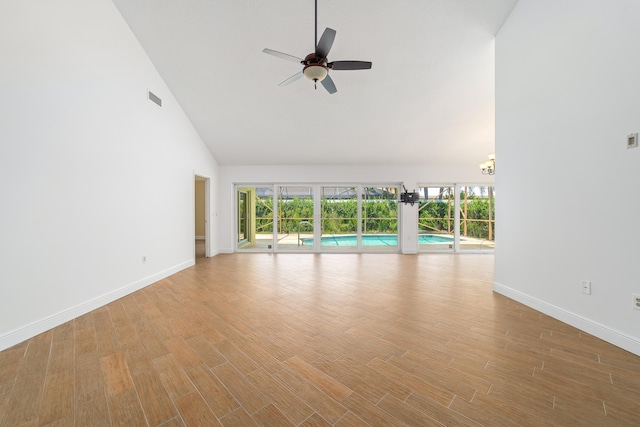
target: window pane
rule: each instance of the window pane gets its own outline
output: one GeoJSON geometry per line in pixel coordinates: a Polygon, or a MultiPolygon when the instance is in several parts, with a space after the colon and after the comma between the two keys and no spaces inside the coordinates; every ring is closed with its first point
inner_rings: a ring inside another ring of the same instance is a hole
{"type": "Polygon", "coordinates": [[[304,186],[284,186],[278,188],[278,204],[277,209],[278,231],[277,248],[280,250],[313,251],[313,214],[314,204],[312,187],[304,186]]]}
{"type": "Polygon", "coordinates": [[[494,249],[495,230],[495,192],[493,187],[481,186],[469,186],[461,188],[460,199],[460,250],[490,250],[494,249]]]}
{"type": "Polygon", "coordinates": [[[363,186],[362,213],[362,251],[398,251],[398,187],[383,187],[363,186]]]}
{"type": "Polygon", "coordinates": [[[324,251],[336,251],[347,250],[352,251],[357,249],[357,195],[355,187],[322,187],[321,200],[321,212],[322,216],[321,225],[321,249],[324,251]]]}
{"type": "Polygon", "coordinates": [[[418,241],[419,251],[453,251],[454,247],[454,218],[455,214],[454,199],[454,186],[425,186],[420,188],[419,195],[418,233],[419,231],[418,241]]]}

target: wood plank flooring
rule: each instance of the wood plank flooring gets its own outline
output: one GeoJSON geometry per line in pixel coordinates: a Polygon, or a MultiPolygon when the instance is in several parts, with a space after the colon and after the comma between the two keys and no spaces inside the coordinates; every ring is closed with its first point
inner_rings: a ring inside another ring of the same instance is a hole
{"type": "Polygon", "coordinates": [[[197,265],[0,353],[0,426],[442,426],[613,426],[640,425],[640,358],[493,292],[493,255],[299,254],[233,254],[198,260],[197,265]]]}

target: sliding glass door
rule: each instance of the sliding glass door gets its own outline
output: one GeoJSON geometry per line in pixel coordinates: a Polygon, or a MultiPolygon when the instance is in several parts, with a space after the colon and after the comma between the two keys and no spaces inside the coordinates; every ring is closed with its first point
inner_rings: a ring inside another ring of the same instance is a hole
{"type": "Polygon", "coordinates": [[[420,196],[418,216],[418,247],[420,252],[437,251],[437,252],[490,251],[495,248],[495,190],[493,186],[453,184],[449,185],[420,185],[420,196]]]}
{"type": "Polygon", "coordinates": [[[236,249],[240,250],[257,251],[272,250],[274,243],[273,187],[274,186],[256,186],[244,185],[236,187],[237,230],[236,241],[236,249]]]}
{"type": "Polygon", "coordinates": [[[281,185],[236,185],[237,205],[236,249],[241,251],[278,252],[399,252],[400,245],[398,240],[399,224],[398,185],[369,185],[365,184],[345,185],[307,185],[299,184],[281,185]]]}
{"type": "Polygon", "coordinates": [[[324,252],[398,252],[399,248],[398,237],[398,186],[357,185],[353,186],[321,186],[321,221],[322,225],[320,250],[324,252]]]}

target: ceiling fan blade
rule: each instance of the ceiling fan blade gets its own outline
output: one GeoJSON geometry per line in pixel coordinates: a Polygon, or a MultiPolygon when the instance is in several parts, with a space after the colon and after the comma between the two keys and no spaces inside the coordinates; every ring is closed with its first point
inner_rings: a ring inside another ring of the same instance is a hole
{"type": "Polygon", "coordinates": [[[297,80],[303,76],[303,72],[301,71],[288,78],[279,84],[278,86],[285,86],[297,80]]]}
{"type": "Polygon", "coordinates": [[[326,28],[319,41],[315,51],[317,58],[326,58],[331,48],[334,41],[336,35],[336,31],[330,28],[326,28]]]}
{"type": "Polygon", "coordinates": [[[365,61],[334,61],[327,64],[330,69],[337,70],[352,70],[371,69],[373,63],[365,61]]]}
{"type": "Polygon", "coordinates": [[[302,59],[294,56],[277,51],[270,49],[264,48],[263,52],[277,57],[283,59],[291,61],[298,63],[302,63],[302,59]]]}
{"type": "Polygon", "coordinates": [[[333,81],[329,75],[327,75],[321,82],[321,83],[324,87],[329,93],[329,94],[333,94],[337,92],[336,86],[335,85],[333,81]]]}

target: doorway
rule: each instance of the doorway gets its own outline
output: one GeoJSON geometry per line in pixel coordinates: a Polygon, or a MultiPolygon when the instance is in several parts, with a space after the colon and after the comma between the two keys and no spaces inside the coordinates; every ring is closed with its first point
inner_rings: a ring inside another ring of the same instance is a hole
{"type": "Polygon", "coordinates": [[[196,263],[200,260],[210,256],[209,247],[210,238],[209,215],[209,189],[210,181],[208,177],[202,176],[196,174],[194,178],[194,259],[196,263]]]}

